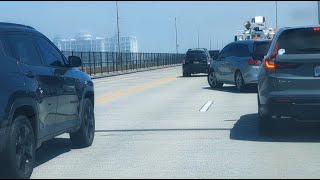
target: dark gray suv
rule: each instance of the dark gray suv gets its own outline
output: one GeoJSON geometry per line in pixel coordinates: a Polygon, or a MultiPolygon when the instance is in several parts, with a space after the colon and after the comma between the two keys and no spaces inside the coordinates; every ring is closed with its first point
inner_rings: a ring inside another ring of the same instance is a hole
{"type": "Polygon", "coordinates": [[[75,56],[69,56],[67,60],[62,53],[55,47],[51,41],[42,34],[31,27],[23,25],[7,23],[0,23],[0,65],[1,63],[0,78],[1,86],[0,93],[0,178],[30,178],[34,167],[35,159],[35,149],[41,146],[42,143],[63,133],[70,133],[71,142],[78,147],[89,147],[93,142],[95,129],[94,110],[94,89],[92,80],[87,74],[82,72],[77,69],[82,63],[80,58],[75,56]]]}
{"type": "Polygon", "coordinates": [[[279,118],[282,117],[290,117],[295,119],[304,121],[309,120],[320,120],[320,115],[319,111],[320,107],[320,27],[307,27],[283,28],[278,30],[273,40],[267,56],[265,57],[258,76],[258,103],[259,125],[261,132],[266,133],[271,133],[274,126],[275,116],[279,118]]]}
{"type": "Polygon", "coordinates": [[[182,65],[183,76],[186,77],[188,77],[192,75],[190,74],[204,73],[208,73],[208,68],[212,60],[209,53],[207,49],[203,48],[196,48],[194,49],[189,49],[186,54],[185,58],[182,65]]]}

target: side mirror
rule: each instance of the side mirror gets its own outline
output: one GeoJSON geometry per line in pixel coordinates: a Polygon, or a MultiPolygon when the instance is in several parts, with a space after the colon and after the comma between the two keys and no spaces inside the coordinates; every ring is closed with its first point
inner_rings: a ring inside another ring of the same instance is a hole
{"type": "Polygon", "coordinates": [[[82,59],[81,61],[80,57],[76,56],[69,56],[68,59],[69,63],[71,67],[80,67],[82,64],[82,59]]]}

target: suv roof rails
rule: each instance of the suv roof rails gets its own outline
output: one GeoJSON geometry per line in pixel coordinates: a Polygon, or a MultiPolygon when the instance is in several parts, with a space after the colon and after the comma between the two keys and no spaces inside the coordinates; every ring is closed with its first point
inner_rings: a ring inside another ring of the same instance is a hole
{"type": "Polygon", "coordinates": [[[12,23],[4,22],[0,22],[0,27],[3,26],[7,26],[18,27],[22,27],[31,29],[35,29],[33,27],[25,25],[12,23]]]}

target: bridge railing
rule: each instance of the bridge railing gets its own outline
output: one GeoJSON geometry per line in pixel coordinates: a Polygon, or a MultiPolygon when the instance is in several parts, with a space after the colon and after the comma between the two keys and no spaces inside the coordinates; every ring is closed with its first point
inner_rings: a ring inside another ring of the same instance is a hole
{"type": "Polygon", "coordinates": [[[129,53],[107,52],[80,52],[66,51],[62,51],[66,58],[72,55],[80,57],[83,63],[79,69],[91,75],[117,72],[143,69],[157,67],[162,67],[174,65],[181,64],[183,60],[184,54],[166,53],[129,53]]]}

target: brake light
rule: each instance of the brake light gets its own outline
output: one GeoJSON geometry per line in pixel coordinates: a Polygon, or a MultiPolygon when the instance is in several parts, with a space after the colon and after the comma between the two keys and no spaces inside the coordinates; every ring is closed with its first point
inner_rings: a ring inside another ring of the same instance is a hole
{"type": "Polygon", "coordinates": [[[265,59],[265,65],[266,69],[273,70],[276,68],[275,63],[275,59],[277,55],[279,47],[279,45],[280,44],[276,43],[275,47],[271,55],[265,59]]]}
{"type": "Polygon", "coordinates": [[[266,58],[265,64],[266,68],[271,70],[276,68],[275,67],[274,59],[269,59],[271,60],[267,59],[266,58]]]}
{"type": "Polygon", "coordinates": [[[185,64],[186,63],[184,58],[183,60],[183,64],[185,64]]]}
{"type": "Polygon", "coordinates": [[[315,31],[320,31],[320,27],[316,27],[312,29],[315,31]]]}
{"type": "Polygon", "coordinates": [[[258,60],[249,59],[248,61],[248,65],[256,66],[260,66],[261,62],[258,60]]]}
{"type": "Polygon", "coordinates": [[[209,65],[211,62],[210,58],[207,59],[207,64],[209,65]]]}

